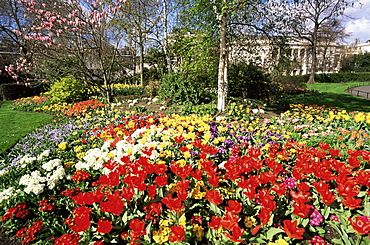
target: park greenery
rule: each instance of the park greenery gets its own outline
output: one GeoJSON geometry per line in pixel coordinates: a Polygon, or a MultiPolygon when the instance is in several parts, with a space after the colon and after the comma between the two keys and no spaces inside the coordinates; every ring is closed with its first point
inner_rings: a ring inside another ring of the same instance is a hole
{"type": "MultiPolygon", "coordinates": [[[[55,103],[50,92],[36,97],[21,98],[6,105],[18,110],[48,113],[54,115],[54,121],[50,121],[22,138],[3,155],[0,180],[2,225],[21,243],[40,244],[220,244],[298,244],[363,244],[369,242],[370,223],[369,196],[370,175],[369,168],[369,135],[370,113],[314,104],[292,104],[294,100],[304,102],[311,98],[338,99],[345,95],[344,89],[355,85],[355,83],[340,84],[342,89],[330,89],[329,84],[317,83],[302,89],[301,94],[285,97],[291,101],[285,110],[270,116],[268,110],[277,105],[266,101],[237,98],[229,102],[223,114],[218,113],[215,99],[212,103],[189,106],[185,104],[178,106],[154,97],[137,96],[137,87],[116,86],[117,90],[126,90],[125,95],[112,104],[105,104],[96,99],[73,102],[55,103]]],[[[358,98],[362,102],[366,109],[366,100],[358,98]]]]}
{"type": "Polygon", "coordinates": [[[268,73],[275,73],[271,78],[277,84],[282,74],[287,74],[296,69],[295,61],[290,57],[284,57],[290,53],[289,44],[290,40],[295,39],[306,41],[312,57],[309,83],[315,82],[315,74],[319,67],[317,57],[326,56],[320,53],[328,50],[328,45],[348,35],[343,30],[343,10],[354,6],[356,0],[335,1],[331,0],[319,1],[308,0],[300,1],[282,1],[218,0],[211,3],[203,0],[190,1],[186,0],[172,0],[98,1],[83,0],[68,2],[58,0],[51,4],[42,0],[7,0],[2,2],[0,29],[2,34],[1,45],[16,50],[17,56],[13,63],[6,65],[4,71],[17,81],[28,85],[35,80],[56,82],[69,76],[89,86],[97,87],[100,94],[110,103],[114,97],[113,84],[124,83],[146,85],[161,80],[170,80],[179,79],[191,88],[200,86],[217,91],[218,110],[223,111],[227,102],[228,88],[234,87],[229,84],[229,66],[234,65],[238,67],[261,64],[260,50],[267,44],[272,48],[269,52],[281,55],[269,55],[268,73]],[[256,58],[248,60],[251,55],[256,58]]]}
{"type": "Polygon", "coordinates": [[[56,0],[54,4],[41,0],[2,1],[1,32],[7,35],[0,42],[16,46],[20,57],[4,70],[15,83],[0,85],[1,91],[11,91],[18,99],[1,103],[0,114],[5,123],[0,128],[2,156],[0,160],[0,196],[1,240],[22,244],[81,244],[85,245],[122,244],[259,244],[276,245],[299,244],[370,244],[370,135],[370,101],[346,93],[346,89],[368,84],[370,75],[358,67],[366,64],[366,56],[354,56],[342,74],[316,74],[318,46],[346,35],[341,30],[342,10],[356,1],[272,1],[226,0],[136,1],[63,1],[56,0]],[[294,67],[287,44],[287,35],[308,40],[313,55],[310,75],[289,76],[294,67]],[[248,60],[234,60],[231,55],[239,52],[258,56],[260,40],[268,40],[280,56],[272,56],[269,68],[260,66],[259,57],[248,60]],[[313,18],[299,18],[316,14],[313,18]]]}

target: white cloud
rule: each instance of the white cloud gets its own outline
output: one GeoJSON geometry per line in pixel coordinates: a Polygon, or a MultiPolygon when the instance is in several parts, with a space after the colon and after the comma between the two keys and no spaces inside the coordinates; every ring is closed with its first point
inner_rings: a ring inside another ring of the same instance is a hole
{"type": "Polygon", "coordinates": [[[360,43],[363,43],[370,39],[370,0],[361,0],[359,3],[355,4],[354,8],[348,8],[345,13],[351,17],[353,18],[348,21],[346,27],[347,32],[351,34],[351,37],[346,40],[349,42],[353,42],[356,38],[360,39],[360,43]]]}

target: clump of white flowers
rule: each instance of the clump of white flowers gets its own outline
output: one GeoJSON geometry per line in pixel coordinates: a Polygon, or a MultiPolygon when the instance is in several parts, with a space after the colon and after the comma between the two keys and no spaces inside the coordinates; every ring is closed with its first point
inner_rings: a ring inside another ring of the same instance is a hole
{"type": "Polygon", "coordinates": [[[10,187],[0,192],[0,204],[1,204],[5,201],[11,198],[13,198],[18,195],[19,191],[20,192],[22,191],[14,188],[14,187],[10,187]]]}
{"type": "Polygon", "coordinates": [[[37,195],[43,192],[44,190],[45,184],[44,184],[47,180],[47,178],[42,176],[40,172],[41,171],[35,170],[37,171],[33,171],[31,174],[27,174],[23,176],[22,176],[19,182],[20,185],[24,185],[27,187],[23,190],[28,194],[31,193],[31,192],[37,195]]]}
{"type": "MultiPolygon", "coordinates": [[[[34,171],[21,177],[19,184],[26,186],[24,192],[28,193],[33,193],[37,195],[43,192],[46,185],[50,189],[54,189],[58,182],[66,176],[65,170],[62,161],[59,159],[54,159],[42,164],[42,168],[47,173],[43,174],[38,170],[34,171]]],[[[44,152],[40,155],[49,155],[44,152]]],[[[38,156],[41,160],[43,157],[38,156]]]]}
{"type": "Polygon", "coordinates": [[[50,150],[46,150],[42,152],[37,158],[37,160],[41,160],[44,159],[44,158],[49,156],[50,154],[50,150]]]}
{"type": "Polygon", "coordinates": [[[122,157],[130,157],[131,162],[132,161],[136,160],[139,155],[147,157],[151,160],[155,161],[164,149],[171,144],[169,141],[157,141],[162,137],[171,137],[171,133],[167,130],[153,125],[148,128],[139,128],[129,137],[127,137],[115,143],[114,147],[111,146],[112,141],[109,140],[104,143],[101,148],[94,148],[87,151],[83,159],[74,165],[77,170],[85,169],[87,170],[92,169],[97,170],[101,169],[103,174],[107,174],[112,171],[102,166],[109,160],[116,161],[117,163],[124,164],[121,160],[122,157]],[[142,151],[145,149],[149,149],[153,148],[148,155],[142,151]]]}
{"type": "Polygon", "coordinates": [[[37,157],[31,157],[31,156],[27,154],[28,155],[23,156],[19,161],[20,162],[18,162],[21,167],[24,168],[28,165],[26,164],[29,164],[37,160],[37,157]]]}
{"type": "Polygon", "coordinates": [[[59,159],[55,159],[51,160],[43,164],[42,167],[44,169],[47,171],[51,171],[52,170],[56,167],[62,165],[62,161],[59,159]]]}
{"type": "Polygon", "coordinates": [[[52,173],[48,173],[47,176],[47,184],[49,189],[53,189],[57,185],[60,180],[64,178],[66,174],[63,166],[57,166],[57,167],[52,173]]]}

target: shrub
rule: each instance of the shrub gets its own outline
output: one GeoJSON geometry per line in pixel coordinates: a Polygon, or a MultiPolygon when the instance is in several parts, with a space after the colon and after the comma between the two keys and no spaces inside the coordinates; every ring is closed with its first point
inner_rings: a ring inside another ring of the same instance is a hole
{"type": "Polygon", "coordinates": [[[158,91],[158,95],[161,100],[171,100],[172,103],[183,104],[187,103],[194,104],[198,104],[207,103],[213,100],[215,96],[205,84],[199,81],[195,80],[184,74],[178,73],[171,73],[163,77],[161,84],[158,91]]]}
{"type": "Polygon", "coordinates": [[[82,82],[78,81],[72,76],[69,76],[61,78],[59,80],[54,83],[51,87],[50,93],[52,97],[51,101],[54,103],[58,103],[67,102],[67,103],[80,101],[86,98],[87,88],[82,82]]]}
{"type": "Polygon", "coordinates": [[[271,82],[267,74],[264,73],[261,68],[252,64],[239,63],[231,65],[229,71],[228,75],[229,83],[229,88],[228,92],[230,96],[237,97],[249,98],[254,99],[269,99],[277,95],[281,89],[278,83],[271,82]]]}
{"type": "Polygon", "coordinates": [[[159,87],[160,87],[160,84],[158,80],[150,80],[148,84],[145,88],[145,93],[152,97],[153,97],[157,96],[159,87]]]}

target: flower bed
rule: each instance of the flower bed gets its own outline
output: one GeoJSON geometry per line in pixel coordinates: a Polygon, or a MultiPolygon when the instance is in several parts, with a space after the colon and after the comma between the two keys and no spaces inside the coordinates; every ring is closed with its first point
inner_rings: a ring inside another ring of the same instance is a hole
{"type": "Polygon", "coordinates": [[[62,134],[60,138],[34,133],[13,149],[9,163],[0,174],[0,199],[2,222],[26,243],[40,241],[44,244],[227,244],[295,244],[302,241],[306,244],[369,244],[370,220],[369,190],[370,184],[367,113],[349,113],[337,110],[296,105],[279,118],[265,120],[262,124],[215,120],[208,116],[164,116],[157,118],[126,114],[108,107],[102,107],[92,112],[81,113],[62,134]],[[29,142],[36,147],[23,146],[29,142]],[[329,237],[329,229],[335,237],[329,237]]]}

